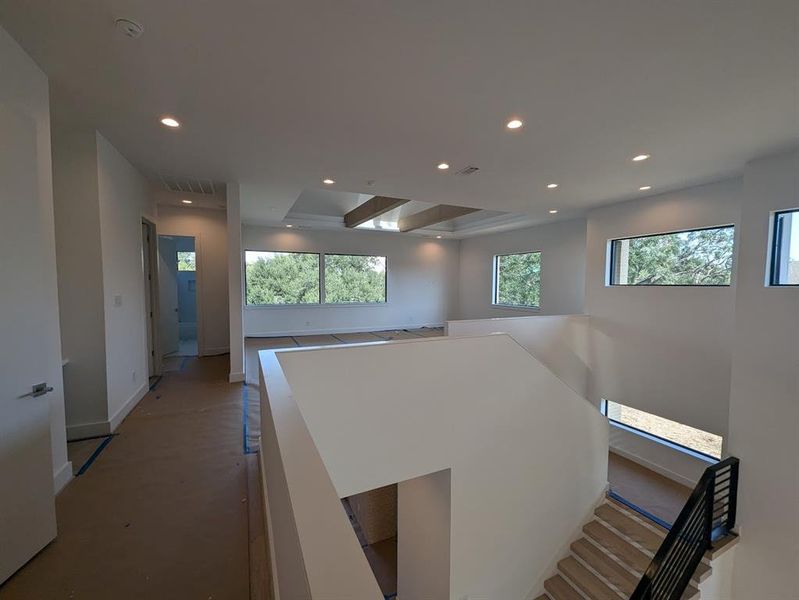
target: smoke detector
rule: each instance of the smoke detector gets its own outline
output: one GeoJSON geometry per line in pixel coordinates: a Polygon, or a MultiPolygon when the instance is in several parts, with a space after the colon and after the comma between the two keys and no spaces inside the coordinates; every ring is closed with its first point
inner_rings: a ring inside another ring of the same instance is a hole
{"type": "Polygon", "coordinates": [[[115,21],[116,28],[126,36],[130,38],[135,39],[141,36],[144,29],[142,25],[132,20],[123,18],[120,18],[115,21]]]}

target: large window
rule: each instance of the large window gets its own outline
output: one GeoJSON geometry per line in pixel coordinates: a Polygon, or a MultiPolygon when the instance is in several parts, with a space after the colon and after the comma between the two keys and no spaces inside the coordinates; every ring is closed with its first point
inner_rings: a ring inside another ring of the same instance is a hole
{"type": "Polygon", "coordinates": [[[275,252],[262,252],[246,250],[245,255],[246,268],[245,273],[246,305],[269,305],[316,304],[320,303],[320,255],[307,253],[275,252]]]}
{"type": "Polygon", "coordinates": [[[324,280],[325,302],[333,304],[346,303],[386,303],[386,257],[378,256],[345,255],[337,254],[326,254],[324,258],[324,280]]]}
{"type": "Polygon", "coordinates": [[[701,430],[612,401],[602,400],[602,411],[611,422],[636,432],[644,434],[716,460],[721,459],[723,437],[701,430]]]}
{"type": "Polygon", "coordinates": [[[775,214],[773,228],[772,257],[771,274],[770,281],[771,285],[788,286],[794,286],[799,285],[799,209],[784,211],[775,214]]]}
{"type": "Polygon", "coordinates": [[[540,290],[541,256],[540,252],[499,255],[494,257],[494,280],[493,301],[495,305],[512,307],[535,308],[540,307],[540,290]]]}
{"type": "Polygon", "coordinates": [[[731,281],[734,240],[734,226],[717,227],[621,239],[611,241],[610,277],[610,285],[651,286],[729,286],[731,281]]]}

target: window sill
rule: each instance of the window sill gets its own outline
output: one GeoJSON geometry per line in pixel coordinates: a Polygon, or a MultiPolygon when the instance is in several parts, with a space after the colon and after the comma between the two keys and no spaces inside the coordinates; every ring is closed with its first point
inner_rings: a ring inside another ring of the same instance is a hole
{"type": "Polygon", "coordinates": [[[319,309],[342,308],[386,307],[388,302],[380,303],[339,303],[317,304],[287,304],[265,305],[244,305],[244,311],[272,310],[275,309],[279,310],[294,309],[319,309]]]}
{"type": "Polygon", "coordinates": [[[609,426],[625,431],[676,451],[711,465],[715,464],[721,460],[699,452],[657,436],[612,420],[608,419],[609,426]]]}
{"type": "Polygon", "coordinates": [[[505,305],[492,303],[490,308],[496,309],[511,310],[529,312],[540,312],[542,308],[538,307],[528,307],[512,305],[505,305]]]}

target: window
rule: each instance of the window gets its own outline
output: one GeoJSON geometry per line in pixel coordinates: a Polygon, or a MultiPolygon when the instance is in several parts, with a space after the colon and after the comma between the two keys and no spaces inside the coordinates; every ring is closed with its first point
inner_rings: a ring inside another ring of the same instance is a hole
{"type": "Polygon", "coordinates": [[[494,279],[493,304],[502,306],[532,308],[540,308],[540,287],[541,253],[537,252],[501,255],[494,256],[494,279]]]}
{"type": "Polygon", "coordinates": [[[331,304],[350,303],[386,303],[386,257],[378,256],[345,255],[337,254],[326,254],[324,258],[324,279],[325,303],[331,304]]]}
{"type": "Polygon", "coordinates": [[[624,405],[612,401],[602,400],[602,412],[613,423],[643,434],[647,435],[713,459],[720,460],[722,453],[722,447],[723,437],[704,431],[624,405]]]}
{"type": "Polygon", "coordinates": [[[611,285],[650,286],[729,286],[731,281],[734,240],[734,226],[722,226],[717,227],[613,240],[610,244],[610,272],[609,281],[611,285]]]}
{"type": "Polygon", "coordinates": [[[775,214],[774,219],[772,247],[772,258],[770,284],[777,286],[794,286],[799,285],[799,209],[780,212],[775,214]]]}
{"type": "Polygon", "coordinates": [[[194,251],[177,251],[177,259],[178,271],[196,271],[196,259],[194,251]]]}
{"type": "Polygon", "coordinates": [[[246,250],[245,255],[245,285],[247,305],[271,305],[316,304],[320,303],[320,255],[308,253],[276,252],[263,252],[246,250]]]}

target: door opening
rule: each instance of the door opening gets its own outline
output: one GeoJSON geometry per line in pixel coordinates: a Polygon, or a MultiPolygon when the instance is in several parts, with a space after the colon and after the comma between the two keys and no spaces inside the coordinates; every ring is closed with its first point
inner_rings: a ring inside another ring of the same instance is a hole
{"type": "Polygon", "coordinates": [[[165,371],[176,370],[181,367],[183,358],[198,356],[198,313],[197,290],[198,274],[195,238],[188,236],[170,236],[160,235],[159,240],[159,270],[160,322],[159,327],[162,352],[162,364],[165,371]]]}
{"type": "Polygon", "coordinates": [[[142,254],[145,294],[145,317],[147,338],[148,370],[148,375],[151,379],[160,374],[160,362],[157,358],[158,332],[156,325],[157,303],[155,292],[157,285],[157,264],[155,258],[157,254],[155,242],[155,226],[146,219],[142,219],[142,254]]]}

